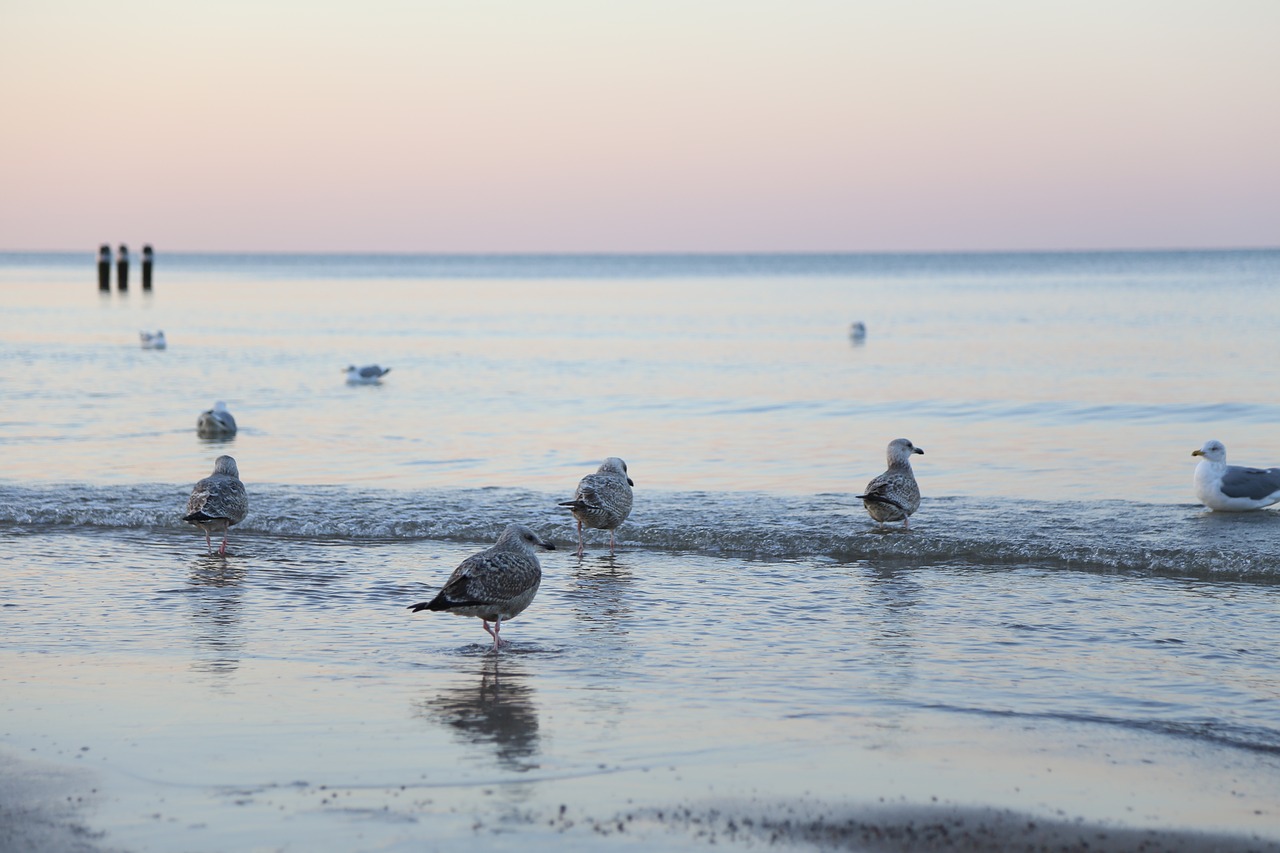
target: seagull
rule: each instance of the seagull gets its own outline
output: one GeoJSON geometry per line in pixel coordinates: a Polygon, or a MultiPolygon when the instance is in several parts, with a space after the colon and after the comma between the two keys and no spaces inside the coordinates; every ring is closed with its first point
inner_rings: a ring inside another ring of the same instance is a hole
{"type": "Polygon", "coordinates": [[[570,508],[577,521],[579,544],[577,556],[583,556],[584,550],[583,527],[606,529],[610,532],[610,554],[614,555],[615,543],[614,532],[628,517],[632,508],[634,483],[628,476],[626,463],[618,457],[608,457],[599,467],[596,473],[584,476],[579,483],[573,500],[557,504],[570,508]]]}
{"type": "Polygon", "coordinates": [[[346,370],[348,384],[380,384],[381,377],[390,371],[391,367],[383,368],[378,365],[374,364],[360,367],[349,365],[346,370]]]}
{"type": "Polygon", "coordinates": [[[1225,446],[1218,440],[1208,440],[1200,449],[1193,451],[1191,455],[1201,457],[1194,474],[1194,484],[1197,498],[1210,509],[1216,511],[1246,511],[1258,509],[1280,502],[1280,468],[1262,469],[1227,465],[1225,446]]]}
{"type": "Polygon", "coordinates": [[[526,525],[509,524],[493,546],[464,560],[454,571],[436,596],[429,601],[411,605],[410,611],[431,610],[481,618],[485,631],[493,637],[493,648],[496,652],[502,643],[499,636],[502,621],[513,619],[527,608],[536,594],[541,581],[541,568],[535,548],[555,550],[554,544],[543,540],[526,525]]]}
{"type": "Polygon", "coordinates": [[[910,464],[910,457],[914,454],[924,454],[923,449],[914,446],[910,440],[899,438],[889,442],[887,449],[888,470],[869,481],[863,494],[855,496],[862,499],[869,514],[883,527],[886,522],[902,520],[904,529],[909,528],[909,517],[918,509],[920,502],[920,492],[910,464]]]}
{"type": "Polygon", "coordinates": [[[237,431],[237,426],[234,418],[223,401],[217,401],[212,408],[201,413],[198,418],[196,428],[198,436],[205,438],[213,438],[234,436],[237,431]]]}
{"type": "Polygon", "coordinates": [[[247,493],[239,477],[238,467],[234,458],[224,454],[215,460],[213,474],[197,482],[187,503],[187,513],[182,520],[197,526],[204,531],[208,550],[212,554],[210,532],[222,532],[223,536],[219,554],[226,555],[227,529],[245,519],[248,505],[247,493]]]}
{"type": "Polygon", "coordinates": [[[166,349],[167,344],[163,330],[157,330],[156,332],[142,331],[139,332],[141,347],[147,349],[161,350],[166,349]]]}
{"type": "Polygon", "coordinates": [[[866,341],[867,333],[867,327],[863,321],[856,321],[851,324],[850,331],[850,339],[855,344],[860,344],[866,341]]]}

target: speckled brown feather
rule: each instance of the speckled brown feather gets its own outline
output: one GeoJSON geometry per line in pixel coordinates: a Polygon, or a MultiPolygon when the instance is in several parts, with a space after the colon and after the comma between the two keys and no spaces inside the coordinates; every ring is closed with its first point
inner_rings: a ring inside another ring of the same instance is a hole
{"type": "Polygon", "coordinates": [[[858,498],[862,499],[868,514],[879,523],[898,521],[907,522],[910,515],[914,514],[920,505],[921,495],[909,461],[912,454],[923,454],[923,450],[916,447],[907,439],[895,439],[887,448],[888,467],[886,471],[872,479],[858,498]]]}

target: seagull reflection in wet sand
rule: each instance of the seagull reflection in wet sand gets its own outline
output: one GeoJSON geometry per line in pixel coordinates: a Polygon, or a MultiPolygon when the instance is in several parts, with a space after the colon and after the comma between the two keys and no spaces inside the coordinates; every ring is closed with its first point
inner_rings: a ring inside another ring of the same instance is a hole
{"type": "MultiPolygon", "coordinates": [[[[415,703],[414,716],[449,726],[463,744],[493,748],[499,766],[516,771],[527,771],[539,767],[539,718],[534,699],[535,692],[526,682],[526,672],[508,659],[488,655],[481,662],[478,680],[466,681],[440,691],[433,696],[415,703]]],[[[472,679],[478,673],[467,673],[472,679]]]]}
{"type": "Polygon", "coordinates": [[[192,638],[197,654],[191,661],[191,670],[215,676],[228,676],[238,669],[245,644],[245,629],[242,619],[244,569],[217,556],[201,556],[192,562],[189,574],[188,601],[192,608],[190,615],[192,638]]]}
{"type": "Polygon", "coordinates": [[[599,633],[616,638],[623,638],[629,633],[627,624],[635,617],[636,607],[632,601],[635,590],[633,573],[629,562],[619,561],[615,556],[601,556],[592,561],[581,562],[572,572],[575,583],[563,593],[576,615],[576,625],[589,633],[599,633]]]}

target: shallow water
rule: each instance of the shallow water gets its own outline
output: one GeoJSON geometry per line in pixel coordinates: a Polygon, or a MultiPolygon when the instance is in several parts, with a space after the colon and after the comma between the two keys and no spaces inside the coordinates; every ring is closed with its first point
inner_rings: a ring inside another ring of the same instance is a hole
{"type": "Polygon", "coordinates": [[[9,454],[8,478],[58,482],[188,482],[229,449],[250,481],[420,488],[486,486],[565,490],[606,455],[622,455],[644,488],[808,494],[854,491],[882,469],[885,443],[903,434],[927,451],[917,463],[928,494],[1179,503],[1190,500],[1191,451],[1213,436],[1225,442],[1232,459],[1256,465],[1280,462],[1279,422],[1280,252],[1138,254],[699,259],[430,258],[160,256],[154,294],[96,295],[89,261],[73,256],[0,256],[2,445],[9,454]],[[219,398],[227,401],[242,430],[231,445],[193,445],[194,418],[219,398]],[[351,362],[391,365],[393,371],[379,387],[346,387],[341,370],[351,362]],[[161,328],[168,334],[166,352],[141,351],[136,332],[161,328]],[[867,340],[855,346],[846,333],[853,319],[868,323],[867,340]]]}
{"type": "MultiPolygon", "coordinates": [[[[1280,715],[1277,711],[1274,586],[1029,567],[875,565],[871,562],[737,560],[661,551],[546,555],[544,583],[535,604],[503,632],[512,644],[495,656],[476,619],[407,613],[472,547],[432,541],[311,543],[242,533],[228,558],[204,556],[193,535],[167,531],[128,533],[11,532],[4,536],[4,741],[32,758],[75,762],[95,773],[102,796],[93,821],[113,844],[138,850],[316,843],[331,849],[408,849],[428,838],[519,833],[530,844],[559,845],[566,830],[548,828],[565,803],[582,825],[726,802],[852,804],[947,802],[1150,827],[1216,829],[1280,837],[1280,715]]],[[[689,842],[652,828],[633,843],[658,848],[689,842]]]]}
{"type": "Polygon", "coordinates": [[[800,813],[811,827],[900,807],[1011,810],[1036,822],[1223,831],[1280,846],[1280,644],[1275,634],[1280,512],[1216,515],[1191,502],[1191,449],[1216,436],[1238,461],[1280,462],[1277,404],[1280,252],[1133,255],[667,258],[461,258],[160,256],[155,294],[95,294],[90,263],[77,256],[0,256],[0,443],[6,463],[0,486],[0,755],[60,771],[83,768],[84,822],[105,846],[134,850],[274,848],[417,850],[425,845],[593,849],[602,842],[663,851],[716,843],[818,845],[813,834],[770,836],[800,813]],[[502,632],[513,644],[495,656],[476,620],[407,611],[512,520],[555,540],[536,602],[502,632]],[[572,522],[556,504],[606,455],[624,456],[638,487],[614,558],[598,531],[577,560],[572,522]],[[178,517],[192,485],[222,452],[234,454],[250,491],[250,512],[222,560],[178,517]],[[914,462],[926,498],[909,531],[876,529],[854,499],[897,434],[927,448],[914,462]],[[233,441],[199,441],[195,415],[224,398],[242,426],[233,441]],[[342,367],[375,360],[394,367],[380,387],[346,387],[342,367]],[[164,328],[169,350],[141,351],[136,333],[164,328]],[[845,334],[853,318],[868,322],[868,340],[855,346],[845,334]]]}

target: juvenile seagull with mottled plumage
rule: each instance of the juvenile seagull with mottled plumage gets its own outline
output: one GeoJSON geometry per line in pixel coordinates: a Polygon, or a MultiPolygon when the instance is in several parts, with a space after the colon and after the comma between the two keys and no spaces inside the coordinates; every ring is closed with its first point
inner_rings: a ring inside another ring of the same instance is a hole
{"type": "Polygon", "coordinates": [[[218,554],[226,555],[227,529],[243,520],[247,513],[248,502],[246,490],[239,477],[238,467],[234,458],[223,454],[215,460],[213,474],[197,482],[188,501],[184,521],[194,524],[204,531],[208,550],[212,554],[210,532],[220,532],[224,535],[218,554]]]}
{"type": "Polygon", "coordinates": [[[914,446],[911,441],[899,437],[888,444],[887,451],[888,470],[869,481],[863,494],[855,496],[862,500],[867,511],[882,527],[887,522],[902,520],[904,530],[909,527],[909,518],[919,507],[921,496],[910,462],[911,455],[924,453],[923,449],[914,446]]]}
{"type": "Polygon", "coordinates": [[[577,521],[579,544],[577,556],[583,556],[584,550],[583,528],[607,529],[610,534],[610,553],[614,555],[615,545],[614,532],[628,517],[632,508],[634,483],[628,476],[626,463],[618,457],[608,457],[599,467],[596,473],[583,477],[577,487],[574,500],[558,504],[570,508],[577,521]]]}
{"type": "Polygon", "coordinates": [[[556,550],[554,544],[543,540],[527,526],[510,523],[492,547],[469,557],[456,568],[434,599],[409,606],[410,611],[431,610],[481,618],[485,630],[492,636],[495,652],[502,643],[499,634],[502,621],[513,619],[527,608],[532,601],[540,585],[541,569],[536,549],[556,550]]]}
{"type": "Polygon", "coordinates": [[[1261,469],[1227,464],[1225,447],[1221,441],[1209,440],[1200,449],[1192,451],[1192,455],[1201,457],[1194,474],[1194,482],[1197,498],[1210,509],[1216,511],[1248,511],[1262,508],[1280,502],[1280,468],[1261,469]]]}

